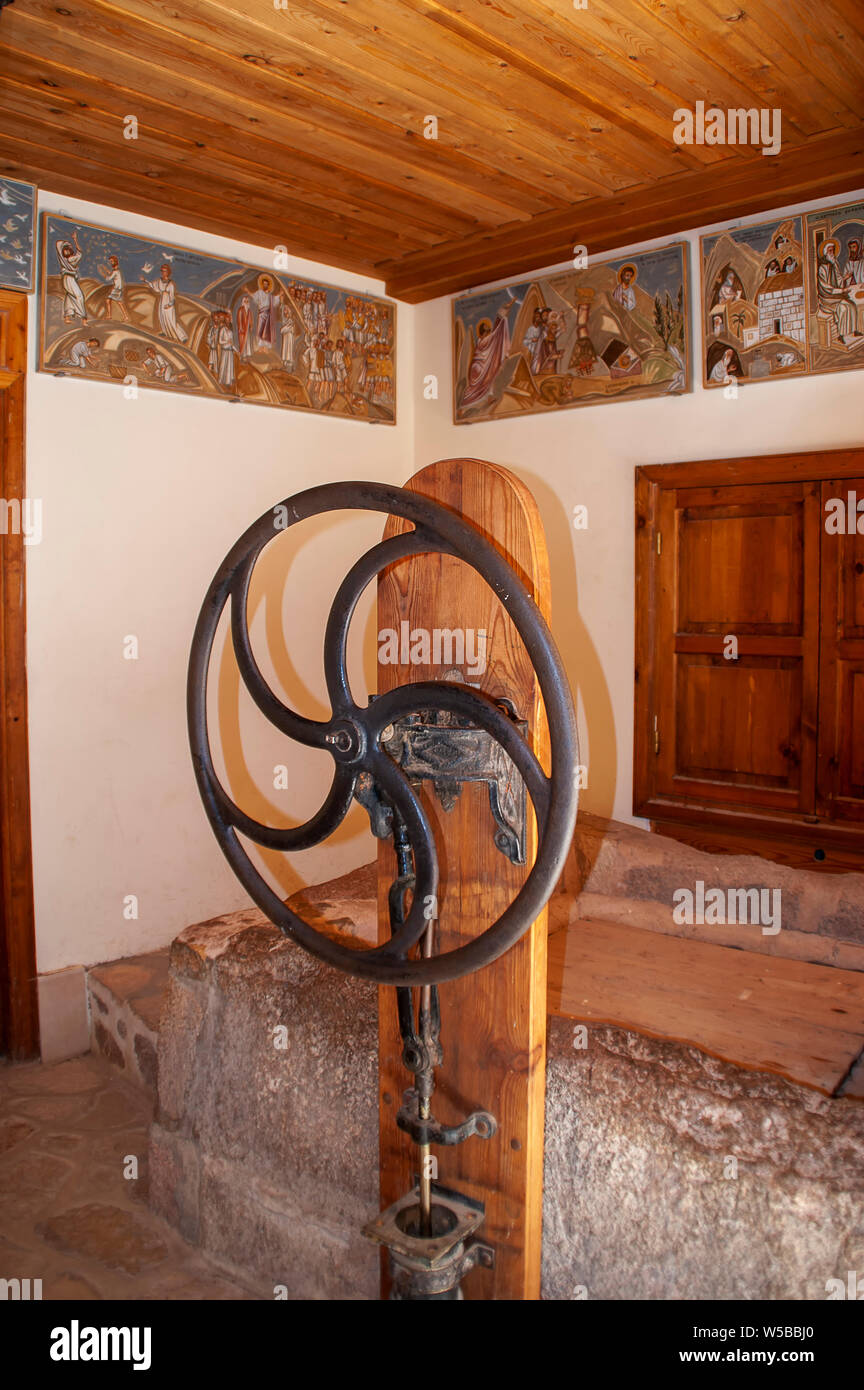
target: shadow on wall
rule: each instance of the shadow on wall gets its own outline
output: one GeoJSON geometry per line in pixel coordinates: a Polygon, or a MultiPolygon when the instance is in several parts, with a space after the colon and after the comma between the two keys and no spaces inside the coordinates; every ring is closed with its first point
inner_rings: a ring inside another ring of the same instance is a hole
{"type": "MultiPolygon", "coordinates": [[[[511,470],[527,484],[536,499],[543,522],[550,562],[552,630],[568,676],[575,702],[581,701],[582,711],[579,720],[580,756],[584,762],[590,749],[590,767],[587,787],[580,792],[580,810],[605,819],[611,819],[614,807],[618,765],[617,741],[611,696],[596,648],[579,612],[578,597],[578,574],[575,562],[571,522],[556,492],[541,478],[514,466],[511,470]]],[[[593,867],[601,842],[600,837],[592,837],[587,843],[597,848],[587,857],[571,852],[562,876],[562,886],[568,894],[578,895],[593,867]]]]}
{"type": "MultiPolygon", "coordinates": [[[[257,658],[265,677],[269,667],[275,677],[274,694],[300,715],[317,720],[330,719],[329,703],[313,692],[301,676],[289,650],[292,635],[283,622],[287,592],[295,606],[302,595],[302,585],[290,583],[303,547],[317,545],[319,555],[328,555],[327,540],[344,521],[344,515],[337,513],[313,517],[266,547],[259,556],[250,585],[247,620],[251,634],[259,611],[263,613],[265,646],[257,658]]],[[[218,663],[218,725],[228,792],[244,811],[262,824],[280,828],[301,824],[318,808],[314,805],[297,820],[286,816],[284,794],[278,801],[264,792],[248,764],[241,733],[241,697],[241,679],[227,625],[223,617],[224,639],[218,663]]],[[[254,845],[251,852],[260,862],[285,898],[308,885],[284,852],[254,845]]],[[[370,831],[365,811],[354,803],[340,826],[327,839],[334,848],[370,831]]],[[[375,668],[374,612],[369,613],[363,636],[363,673],[375,668]]],[[[287,763],[289,780],[292,775],[291,754],[326,759],[329,785],[332,761],[328,753],[313,753],[289,742],[278,758],[287,763]]],[[[354,690],[358,703],[366,697],[366,691],[354,690]]],[[[306,775],[300,774],[297,782],[302,786],[306,775]]],[[[323,628],[318,649],[323,652],[323,628]]],[[[256,710],[256,719],[265,720],[256,710]]]]}

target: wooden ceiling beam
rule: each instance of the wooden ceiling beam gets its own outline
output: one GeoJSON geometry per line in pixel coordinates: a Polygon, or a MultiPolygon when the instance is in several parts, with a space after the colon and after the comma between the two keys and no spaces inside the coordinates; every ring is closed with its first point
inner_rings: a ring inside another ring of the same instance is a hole
{"type": "MultiPolygon", "coordinates": [[[[622,182],[632,182],[640,163],[642,175],[669,172],[669,151],[656,145],[656,134],[668,132],[670,107],[661,94],[642,87],[641,97],[635,90],[621,102],[617,89],[611,102],[608,81],[595,78],[593,94],[587,92],[581,55],[565,76],[564,66],[531,61],[516,48],[493,41],[487,28],[439,21],[448,19],[426,4],[416,5],[411,1],[354,0],[347,16],[341,0],[310,0],[302,7],[341,29],[353,23],[357,50],[375,70],[375,58],[370,37],[376,30],[386,33],[388,49],[401,55],[401,82],[415,89],[419,73],[432,72],[436,83],[427,90],[432,112],[448,111],[447,95],[456,97],[456,106],[448,114],[461,127],[471,106],[480,96],[498,122],[491,132],[493,146],[485,149],[487,160],[503,134],[512,135],[518,117],[527,117],[559,144],[546,143],[544,150],[579,167],[580,160],[594,163],[605,190],[622,182]],[[587,138],[600,120],[604,123],[603,165],[596,166],[597,156],[587,138]],[[576,143],[577,148],[561,148],[560,141],[576,143]]],[[[696,167],[717,157],[713,150],[704,148],[685,152],[685,159],[696,167]]],[[[252,17],[260,12],[261,0],[231,0],[232,7],[252,17]]],[[[322,58],[330,56],[337,31],[334,27],[316,47],[322,58]]],[[[280,12],[293,29],[296,14],[280,12]]],[[[150,5],[156,0],[134,0],[150,5]]],[[[217,0],[224,9],[228,0],[217,0]]]]}
{"type": "Polygon", "coordinates": [[[396,228],[388,235],[344,215],[336,225],[330,215],[320,209],[304,208],[300,217],[287,199],[279,206],[270,193],[232,182],[226,175],[217,190],[207,172],[196,160],[178,163],[163,146],[158,154],[138,147],[140,142],[106,139],[104,133],[95,135],[76,125],[73,133],[63,120],[46,112],[39,118],[21,115],[6,105],[7,88],[0,92],[0,124],[8,141],[29,140],[55,150],[69,161],[85,158],[103,168],[105,183],[129,176],[156,184],[169,198],[182,197],[189,208],[199,201],[203,210],[218,211],[219,207],[232,204],[283,228],[283,233],[269,248],[288,243],[298,234],[319,239],[322,245],[339,245],[346,236],[365,260],[375,254],[375,246],[393,245],[397,257],[405,253],[406,241],[396,228]]]}
{"type": "Polygon", "coordinates": [[[223,120],[236,127],[262,126],[273,138],[283,138],[293,148],[304,152],[312,168],[319,157],[347,169],[362,169],[381,182],[428,196],[495,225],[513,217],[514,208],[528,214],[550,207],[527,182],[498,175],[452,149],[431,152],[420,132],[399,130],[373,117],[363,128],[348,114],[312,110],[273,75],[241,60],[213,72],[213,55],[197,53],[167,34],[160,40],[154,27],[145,39],[134,29],[115,24],[111,32],[94,20],[90,0],[70,0],[79,6],[74,27],[59,27],[34,13],[39,7],[46,13],[54,8],[40,0],[27,0],[31,7],[16,14],[12,6],[4,11],[2,40],[22,52],[34,52],[66,67],[92,73],[106,72],[111,80],[133,91],[152,92],[184,109],[204,111],[217,107],[223,120]]]}
{"type": "MultiPolygon", "coordinates": [[[[441,26],[473,34],[477,43],[495,47],[509,63],[526,65],[523,50],[543,51],[551,58],[550,39],[558,40],[557,63],[561,76],[583,87],[588,73],[593,74],[600,107],[613,122],[622,121],[629,132],[638,126],[650,104],[657,106],[652,132],[666,138],[674,108],[691,104],[697,96],[727,108],[750,105],[753,90],[729,69],[683,42],[679,31],[662,42],[658,36],[656,19],[653,28],[644,27],[639,6],[632,1],[612,7],[591,3],[577,13],[569,0],[565,21],[558,10],[524,0],[509,0],[506,7],[492,6],[481,0],[408,0],[441,26]]],[[[790,126],[797,127],[800,102],[790,93],[790,126]]]]}
{"type": "MultiPolygon", "coordinates": [[[[252,213],[245,204],[219,206],[217,211],[195,199],[193,207],[186,193],[150,180],[144,181],[134,175],[110,169],[84,156],[76,159],[73,170],[58,173],[54,148],[33,140],[5,140],[0,155],[0,173],[7,177],[32,182],[57,194],[112,206],[190,228],[188,244],[194,247],[194,230],[201,230],[262,247],[262,263],[278,244],[287,244],[292,254],[339,268],[377,279],[373,265],[356,250],[349,237],[336,233],[325,239],[298,228],[287,238],[284,229],[252,213]]],[[[328,278],[322,266],[322,280],[328,278]]],[[[179,244],[187,244],[181,236],[179,244]]]]}
{"type": "MultiPolygon", "coordinates": [[[[351,198],[304,184],[289,174],[280,175],[278,167],[232,157],[194,139],[180,137],[147,124],[144,114],[139,118],[138,139],[122,149],[122,163],[151,178],[158,168],[167,183],[173,182],[174,172],[189,188],[200,185],[247,192],[273,213],[287,211],[308,210],[310,228],[332,225],[335,218],[354,230],[358,243],[370,249],[394,239],[403,251],[441,245],[442,233],[417,229],[407,217],[395,222],[392,214],[372,203],[355,203],[351,198]]],[[[76,139],[100,141],[106,150],[112,150],[118,163],[116,118],[87,105],[84,110],[71,98],[53,92],[48,106],[42,93],[8,80],[0,92],[0,108],[8,114],[7,135],[26,130],[28,121],[56,124],[65,138],[74,130],[76,139]]]]}
{"type": "MultiPolygon", "coordinates": [[[[641,157],[645,172],[669,172],[667,153],[657,151],[644,135],[634,152],[623,140],[603,151],[607,162],[601,165],[589,142],[581,146],[580,137],[589,130],[590,113],[580,109],[572,90],[567,101],[549,101],[549,91],[524,90],[521,105],[511,93],[505,105],[501,71],[494,67],[494,88],[473,68],[474,82],[467,85],[469,65],[463,60],[458,71],[450,72],[442,54],[436,51],[431,64],[428,42],[415,48],[396,42],[393,4],[387,10],[387,45],[375,45],[372,25],[354,20],[354,7],[338,6],[334,28],[321,28],[329,22],[325,5],[312,3],[286,10],[263,9],[252,0],[235,0],[234,6],[216,0],[196,0],[172,21],[172,30],[205,49],[211,46],[221,59],[236,61],[238,53],[251,53],[264,72],[291,85],[304,105],[318,105],[328,88],[340,92],[342,112],[350,105],[355,130],[361,132],[371,113],[420,134],[424,115],[431,112],[439,118],[439,138],[427,145],[430,160],[438,159],[441,149],[454,148],[507,178],[520,166],[536,188],[549,179],[553,206],[637,180],[634,159],[641,157]],[[543,100],[543,121],[537,121],[537,105],[543,100]]],[[[124,17],[131,10],[142,23],[162,20],[160,0],[131,0],[122,6],[124,17]]],[[[112,0],[94,0],[109,10],[112,0]]]]}
{"type": "Polygon", "coordinates": [[[727,0],[679,0],[675,6],[653,4],[651,0],[636,0],[642,10],[671,34],[681,35],[704,48],[721,47],[721,58],[731,67],[746,73],[763,105],[791,110],[804,108],[810,113],[806,133],[817,134],[841,124],[851,128],[860,123],[861,64],[864,59],[864,46],[846,34],[833,16],[831,0],[816,5],[793,2],[779,6],[771,0],[749,0],[745,9],[730,8],[727,0]],[[827,63],[824,38],[834,24],[835,38],[827,63]],[[849,52],[858,46],[857,59],[849,52]]]}
{"type": "MultiPolygon", "coordinates": [[[[501,122],[489,110],[473,112],[463,93],[454,93],[454,123],[458,123],[458,147],[442,137],[434,143],[421,138],[426,105],[405,95],[406,73],[388,59],[389,83],[382,77],[321,62],[308,73],[314,54],[279,40],[282,12],[269,9],[269,26],[255,26],[222,6],[197,0],[168,23],[162,5],[139,0],[118,8],[108,0],[69,0],[78,7],[74,12],[76,34],[101,45],[122,27],[126,37],[124,54],[160,66],[228,93],[237,92],[303,121],[306,156],[312,160],[329,132],[372,159],[375,152],[386,151],[392,178],[425,176],[455,160],[461,177],[472,183],[472,171],[486,182],[477,192],[493,193],[500,205],[503,190],[511,186],[510,211],[519,206],[519,189],[529,203],[525,213],[544,210],[598,190],[596,178],[560,174],[558,155],[542,128],[514,130],[514,154],[522,137],[526,141],[520,177],[516,160],[501,148],[501,122]],[[565,190],[538,204],[538,175],[562,178],[565,190]],[[403,175],[398,166],[403,158],[408,167],[403,175]],[[393,85],[401,76],[402,92],[393,85]],[[195,36],[205,32],[210,42],[195,36]]],[[[29,0],[27,13],[60,32],[52,0],[29,0]]],[[[426,76],[430,100],[438,87],[426,76]]],[[[357,61],[364,56],[350,43],[347,47],[357,61]]]]}
{"type": "Polygon", "coordinates": [[[434,202],[379,183],[368,177],[318,161],[312,167],[306,157],[279,141],[260,134],[256,128],[239,131],[220,121],[100,80],[7,48],[2,52],[8,104],[15,104],[12,88],[46,110],[66,101],[73,125],[89,111],[118,126],[117,110],[137,112],[140,140],[180,140],[182,146],[190,146],[203,161],[212,160],[217,181],[219,161],[227,160],[230,167],[245,163],[269,179],[275,198],[297,197],[299,201],[331,207],[346,206],[348,211],[392,227],[395,215],[405,228],[416,232],[419,241],[439,242],[446,236],[464,235],[477,228],[477,221],[434,202]]]}
{"type": "Polygon", "coordinates": [[[739,161],[709,173],[687,174],[623,195],[581,203],[568,217],[558,213],[478,237],[432,251],[412,253],[393,263],[379,262],[375,270],[392,296],[415,303],[570,260],[574,244],[585,244],[592,256],[666,235],[825,196],[842,195],[864,183],[864,126],[772,157],[739,161]]]}

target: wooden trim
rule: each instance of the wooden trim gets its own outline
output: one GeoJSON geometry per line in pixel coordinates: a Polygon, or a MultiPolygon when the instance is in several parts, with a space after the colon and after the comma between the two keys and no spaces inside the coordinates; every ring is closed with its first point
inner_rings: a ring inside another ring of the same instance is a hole
{"type": "MultiPolygon", "coordinates": [[[[26,661],[26,626],[25,551],[23,534],[0,534],[0,1050],[18,1061],[39,1055],[39,1036],[31,846],[26,661]]],[[[25,460],[25,410],[27,331],[27,301],[24,295],[0,290],[0,496],[23,499],[26,493],[25,460]]]]}
{"type": "Polygon", "coordinates": [[[394,260],[379,260],[374,273],[385,281],[387,295],[414,303],[475,288],[499,280],[528,277],[529,268],[557,265],[570,260],[574,243],[587,244],[592,256],[680,233],[687,228],[704,227],[830,196],[843,200],[854,190],[855,176],[849,173],[864,152],[864,126],[835,135],[821,137],[767,160],[756,155],[730,160],[722,167],[688,172],[632,187],[614,196],[590,197],[566,210],[543,213],[428,250],[410,252],[394,260]],[[846,160],[842,168],[835,157],[841,146],[846,160]]]}
{"type": "Polygon", "coordinates": [[[729,486],[765,482],[784,482],[859,476],[864,468],[864,446],[838,449],[783,453],[756,457],[741,457],[641,466],[636,469],[637,484],[640,478],[652,484],[671,487],[683,485],[697,487],[729,486]]]}
{"type": "Polygon", "coordinates": [[[763,814],[752,808],[742,810],[732,806],[702,806],[682,799],[653,794],[642,798],[634,798],[634,814],[649,819],[720,831],[726,829],[732,833],[750,836],[752,853],[752,837],[780,837],[792,844],[807,840],[823,847],[834,846],[849,852],[864,851],[864,831],[861,827],[844,825],[818,817],[773,808],[763,814]]]}
{"type": "MultiPolygon", "coordinates": [[[[785,827],[779,824],[757,832],[740,828],[736,824],[719,826],[703,825],[687,820],[664,820],[651,821],[652,832],[689,845],[706,853],[751,856],[757,851],[762,857],[800,869],[817,870],[821,873],[847,873],[864,871],[864,836],[857,845],[834,841],[832,834],[823,834],[824,826],[807,826],[807,830],[815,832],[808,837],[802,834],[800,838],[784,833],[785,827]],[[754,834],[758,834],[758,842],[754,846],[754,834]]],[[[681,810],[682,817],[690,812],[681,810]]]]}

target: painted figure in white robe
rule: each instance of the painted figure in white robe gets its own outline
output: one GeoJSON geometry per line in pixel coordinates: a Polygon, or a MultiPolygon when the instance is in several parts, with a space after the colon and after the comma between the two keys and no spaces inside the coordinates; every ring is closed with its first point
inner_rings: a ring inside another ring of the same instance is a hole
{"type": "Polygon", "coordinates": [[[252,297],[257,309],[256,336],[258,349],[267,349],[272,348],[274,339],[273,324],[274,308],[276,301],[273,291],[273,283],[270,277],[261,275],[258,282],[258,289],[253,293],[252,297]]]}
{"type": "Polygon", "coordinates": [[[220,326],[218,313],[213,313],[207,330],[206,341],[208,349],[208,368],[215,377],[218,372],[218,342],[220,326]]]}
{"type": "Polygon", "coordinates": [[[510,350],[510,333],[508,315],[516,300],[510,299],[507,304],[498,309],[494,328],[488,319],[484,319],[478,324],[473,346],[473,355],[468,369],[466,386],[460,402],[460,408],[479,403],[489,395],[498,372],[510,350]]]}
{"type": "Polygon", "coordinates": [[[77,341],[63,360],[63,364],[82,370],[90,368],[99,350],[99,342],[97,338],[77,341]]]}
{"type": "Polygon", "coordinates": [[[124,303],[124,281],[118,258],[115,254],[108,257],[109,266],[100,266],[100,271],[104,276],[106,283],[112,285],[107,297],[108,317],[113,317],[114,307],[118,308],[121,320],[128,322],[129,316],[124,303]]]}
{"type": "Polygon", "coordinates": [[[826,239],[818,250],[817,295],[820,313],[833,320],[839,340],[845,344],[858,336],[856,329],[857,317],[855,306],[849,297],[848,289],[837,263],[839,245],[834,239],[826,239]]]}
{"type": "Polygon", "coordinates": [[[218,363],[218,378],[220,385],[227,389],[233,389],[235,381],[235,355],[236,345],[234,332],[230,317],[225,311],[217,315],[219,322],[218,345],[219,354],[218,363]]]}
{"type": "Polygon", "coordinates": [[[315,337],[310,342],[304,354],[304,361],[307,367],[307,388],[313,404],[318,404],[323,372],[323,353],[320,337],[315,337]]]}
{"type": "Polygon", "coordinates": [[[636,296],[632,284],[636,277],[636,267],[629,263],[620,268],[618,274],[618,282],[612,293],[613,300],[621,307],[632,313],[636,307],[636,296]]]}
{"type": "Polygon", "coordinates": [[[280,297],[281,319],[280,325],[281,355],[283,366],[290,372],[294,372],[294,360],[298,337],[297,326],[292,308],[288,301],[287,296],[283,293],[280,297]]]}
{"type": "Polygon", "coordinates": [[[731,302],[736,301],[743,297],[743,289],[739,280],[734,271],[729,270],[719,289],[717,302],[722,305],[731,302]]]}
{"type": "Polygon", "coordinates": [[[534,308],[531,323],[525,332],[523,339],[523,347],[528,352],[530,369],[535,375],[538,371],[539,365],[540,351],[544,336],[540,308],[534,308]]]}
{"type": "Polygon", "coordinates": [[[711,382],[728,383],[737,373],[737,367],[735,361],[734,349],[728,348],[718,360],[708,375],[711,382]]]}
{"type": "Polygon", "coordinates": [[[63,314],[65,323],[72,322],[74,317],[79,317],[86,324],[88,320],[83,291],[78,278],[78,268],[83,256],[78,239],[77,231],[72,231],[73,244],[66,240],[57,240],[56,245],[56,252],[59,265],[64,296],[63,314]]]}
{"type": "Polygon", "coordinates": [[[164,336],[174,341],[185,343],[188,336],[185,330],[179,322],[176,315],[176,288],[170,264],[166,263],[160,267],[160,279],[149,281],[142,274],[142,279],[159,297],[158,314],[160,330],[164,336]]]}
{"type": "Polygon", "coordinates": [[[152,346],[146,349],[143,365],[150,375],[169,384],[182,383],[188,380],[187,373],[177,371],[169,360],[152,346]]]}
{"type": "Polygon", "coordinates": [[[343,338],[338,338],[333,354],[333,367],[337,391],[347,391],[349,359],[349,351],[343,338]]]}
{"type": "Polygon", "coordinates": [[[844,279],[848,285],[864,284],[864,260],[861,253],[861,241],[851,238],[848,245],[847,258],[844,270],[844,279]]]}

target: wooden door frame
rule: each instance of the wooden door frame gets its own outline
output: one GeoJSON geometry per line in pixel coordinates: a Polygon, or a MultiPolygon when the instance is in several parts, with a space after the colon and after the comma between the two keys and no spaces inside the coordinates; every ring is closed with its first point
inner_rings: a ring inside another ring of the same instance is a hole
{"type": "MultiPolygon", "coordinates": [[[[864,447],[752,456],[636,467],[636,620],[633,813],[651,820],[653,830],[707,848],[738,853],[756,853],[800,864],[798,847],[813,841],[839,855],[837,870],[860,868],[864,854],[864,835],[860,826],[843,826],[824,821],[815,826],[799,816],[784,812],[770,813],[723,811],[664,798],[657,792],[653,718],[656,707],[659,574],[657,547],[661,493],[668,488],[696,487],[719,488],[747,484],[801,482],[860,477],[864,471],[864,447]]],[[[819,867],[807,859],[806,867],[819,867]]]]}
{"type": "MultiPolygon", "coordinates": [[[[18,1061],[39,1055],[39,1033],[31,839],[26,654],[26,554],[22,527],[0,535],[0,1052],[18,1061]]],[[[27,347],[27,299],[22,293],[0,290],[0,499],[18,499],[21,506],[26,495],[25,422],[27,347]]]]}

